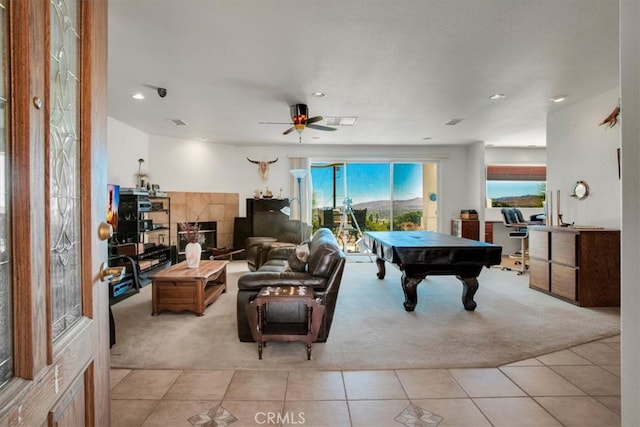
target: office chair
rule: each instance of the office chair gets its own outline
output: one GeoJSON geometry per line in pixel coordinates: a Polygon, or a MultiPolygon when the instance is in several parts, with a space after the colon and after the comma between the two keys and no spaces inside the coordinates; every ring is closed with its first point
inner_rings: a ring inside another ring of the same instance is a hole
{"type": "MultiPolygon", "coordinates": [[[[528,248],[528,229],[522,213],[519,209],[513,208],[502,208],[501,211],[505,226],[512,229],[509,233],[509,237],[515,239],[520,239],[521,243],[521,247],[520,251],[510,255],[509,257],[517,260],[515,265],[520,265],[521,267],[517,274],[520,275],[524,274],[528,268],[526,263],[528,248]]],[[[503,267],[503,270],[511,270],[511,268],[503,267]]]]}

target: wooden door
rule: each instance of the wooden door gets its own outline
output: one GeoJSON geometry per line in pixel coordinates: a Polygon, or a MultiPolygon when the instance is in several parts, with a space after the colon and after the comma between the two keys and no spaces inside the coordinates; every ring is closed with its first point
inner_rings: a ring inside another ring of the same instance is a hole
{"type": "Polygon", "coordinates": [[[0,303],[5,329],[0,339],[0,349],[4,349],[4,381],[0,383],[0,425],[49,426],[110,425],[108,287],[98,279],[100,267],[107,256],[106,242],[100,241],[98,229],[106,214],[106,162],[107,0],[0,0],[2,17],[2,81],[6,89],[2,104],[2,120],[3,187],[3,238],[7,241],[6,261],[3,265],[4,304],[0,303]]]}

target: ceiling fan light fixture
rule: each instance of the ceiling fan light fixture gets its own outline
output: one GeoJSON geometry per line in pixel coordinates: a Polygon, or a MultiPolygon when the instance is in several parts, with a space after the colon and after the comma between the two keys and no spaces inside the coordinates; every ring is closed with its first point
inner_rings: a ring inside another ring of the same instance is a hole
{"type": "Polygon", "coordinates": [[[290,113],[292,121],[297,132],[300,134],[302,133],[306,125],[308,117],[308,109],[307,105],[303,104],[294,104],[290,106],[290,113]]]}

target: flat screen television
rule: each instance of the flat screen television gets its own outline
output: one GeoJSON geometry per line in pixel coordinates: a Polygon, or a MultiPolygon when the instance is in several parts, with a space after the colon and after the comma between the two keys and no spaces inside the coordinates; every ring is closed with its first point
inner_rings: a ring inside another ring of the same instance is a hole
{"type": "Polygon", "coordinates": [[[107,209],[106,217],[107,223],[111,225],[114,233],[114,235],[117,231],[118,223],[118,212],[120,189],[120,185],[108,184],[107,209]]]}

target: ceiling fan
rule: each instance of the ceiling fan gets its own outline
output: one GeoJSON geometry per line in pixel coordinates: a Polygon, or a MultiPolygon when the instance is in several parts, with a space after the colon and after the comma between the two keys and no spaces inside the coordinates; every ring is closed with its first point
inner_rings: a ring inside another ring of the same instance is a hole
{"type": "Polygon", "coordinates": [[[292,122],[286,123],[260,122],[263,124],[290,124],[294,126],[284,131],[282,135],[287,135],[295,130],[300,134],[301,134],[306,127],[318,130],[327,131],[335,131],[335,128],[317,124],[316,123],[323,120],[323,116],[308,117],[308,108],[306,104],[294,104],[290,106],[290,114],[292,122]]]}

